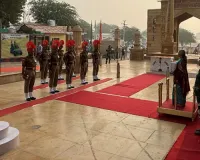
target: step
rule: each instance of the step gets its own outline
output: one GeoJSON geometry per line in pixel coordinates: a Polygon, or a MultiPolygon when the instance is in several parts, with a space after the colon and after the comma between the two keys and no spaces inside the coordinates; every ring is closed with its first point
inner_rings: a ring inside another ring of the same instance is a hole
{"type": "Polygon", "coordinates": [[[9,127],[7,137],[1,140],[0,141],[0,156],[16,148],[19,144],[19,130],[15,128],[11,127],[9,127]]]}
{"type": "Polygon", "coordinates": [[[8,122],[0,121],[0,140],[4,139],[7,135],[9,127],[9,123],[8,122]]]}

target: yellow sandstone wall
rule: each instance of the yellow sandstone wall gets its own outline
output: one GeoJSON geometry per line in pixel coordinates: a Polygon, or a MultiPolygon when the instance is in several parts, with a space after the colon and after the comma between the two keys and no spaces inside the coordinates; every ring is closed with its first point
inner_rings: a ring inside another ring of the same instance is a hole
{"type": "MultiPolygon", "coordinates": [[[[64,40],[65,44],[66,44],[66,39],[67,35],[61,34],[48,34],[48,35],[50,39],[50,42],[53,38],[54,39],[64,40]]],[[[66,45],[65,46],[64,44],[63,50],[66,51],[66,45]]]]}
{"type": "Polygon", "coordinates": [[[161,9],[156,9],[152,10],[148,10],[148,14],[147,27],[147,54],[153,54],[151,53],[161,52],[162,43],[161,36],[162,32],[161,34],[161,21],[162,23],[161,16],[161,9]],[[155,25],[156,27],[154,31],[153,30],[153,20],[156,19],[156,25],[155,25]]]}

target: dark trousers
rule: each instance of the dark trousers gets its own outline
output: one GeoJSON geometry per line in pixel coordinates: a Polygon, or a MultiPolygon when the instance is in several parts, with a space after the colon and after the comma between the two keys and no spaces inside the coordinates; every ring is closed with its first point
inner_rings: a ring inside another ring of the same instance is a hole
{"type": "Polygon", "coordinates": [[[26,72],[27,78],[25,79],[24,88],[24,93],[34,92],[33,91],[33,89],[35,81],[35,76],[36,72],[33,70],[27,70],[26,72]]]}
{"type": "Polygon", "coordinates": [[[88,63],[83,63],[85,64],[81,64],[81,71],[80,76],[81,74],[81,80],[84,80],[85,79],[88,68],[88,63]]]}
{"type": "Polygon", "coordinates": [[[121,60],[124,59],[125,61],[125,54],[122,54],[121,56],[121,60]]]}
{"type": "Polygon", "coordinates": [[[60,59],[59,64],[59,73],[57,74],[61,75],[62,73],[63,60],[64,59],[60,59]]]}
{"type": "Polygon", "coordinates": [[[99,67],[99,63],[93,63],[93,76],[97,76],[98,75],[99,67]]]}
{"type": "Polygon", "coordinates": [[[72,79],[74,70],[74,64],[68,64],[66,67],[66,84],[71,84],[72,83],[72,79]]]}
{"type": "Polygon", "coordinates": [[[52,66],[49,71],[49,78],[50,78],[49,82],[49,86],[50,88],[57,87],[58,77],[58,72],[59,66],[57,65],[52,65],[52,66]]]}
{"type": "Polygon", "coordinates": [[[40,68],[41,74],[41,79],[46,79],[47,78],[48,68],[48,60],[44,60],[46,61],[42,61],[40,64],[41,70],[40,68]]]}
{"type": "Polygon", "coordinates": [[[106,59],[106,64],[107,64],[108,60],[110,65],[111,57],[111,56],[107,56],[106,59]]]}

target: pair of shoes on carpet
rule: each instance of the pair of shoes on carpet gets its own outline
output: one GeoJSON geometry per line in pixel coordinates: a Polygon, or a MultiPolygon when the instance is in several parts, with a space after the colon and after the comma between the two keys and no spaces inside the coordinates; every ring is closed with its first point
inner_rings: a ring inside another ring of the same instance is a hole
{"type": "Polygon", "coordinates": [[[48,82],[42,82],[41,84],[43,85],[44,84],[48,84],[48,82]]]}
{"type": "Polygon", "coordinates": [[[35,100],[37,99],[34,97],[29,97],[31,98],[27,98],[26,101],[30,101],[35,100]]]}
{"type": "Polygon", "coordinates": [[[54,91],[49,92],[52,94],[54,94],[59,92],[61,91],[56,90],[54,91]]]}
{"type": "Polygon", "coordinates": [[[85,81],[86,82],[82,82],[81,85],[85,85],[89,83],[85,81]]]}
{"type": "Polygon", "coordinates": [[[71,89],[76,88],[74,86],[71,86],[67,87],[67,89],[71,89]]]}

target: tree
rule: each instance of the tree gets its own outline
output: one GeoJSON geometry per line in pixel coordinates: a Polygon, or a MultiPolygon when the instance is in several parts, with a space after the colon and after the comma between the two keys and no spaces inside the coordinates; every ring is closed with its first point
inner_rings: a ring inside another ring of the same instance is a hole
{"type": "Polygon", "coordinates": [[[140,34],[145,38],[147,38],[147,30],[145,30],[140,34]]]}
{"type": "Polygon", "coordinates": [[[191,32],[185,29],[180,28],[179,31],[179,41],[183,47],[184,43],[185,44],[195,43],[196,42],[196,38],[194,34],[191,32]]]}
{"type": "Polygon", "coordinates": [[[46,24],[48,20],[55,20],[57,25],[64,26],[73,26],[77,24],[78,24],[78,15],[75,8],[69,4],[64,2],[60,2],[53,0],[33,0],[29,3],[31,6],[30,10],[33,17],[36,21],[37,23],[41,23],[46,24]]]}
{"type": "MultiPolygon", "coordinates": [[[[115,29],[119,26],[111,24],[102,23],[102,33],[113,33],[114,29],[115,29]]],[[[98,23],[97,26],[97,30],[100,30],[100,23],[98,23]]]]}
{"type": "Polygon", "coordinates": [[[91,35],[91,25],[89,23],[82,19],[80,19],[79,18],[78,23],[83,30],[86,34],[85,36],[84,34],[84,38],[86,39],[90,39],[91,35]]]}
{"type": "MultiPolygon", "coordinates": [[[[136,31],[139,29],[135,27],[126,27],[125,30],[125,41],[131,43],[134,41],[135,41],[135,36],[134,36],[136,31]]],[[[123,34],[124,30],[122,28],[120,31],[121,35],[121,39],[123,39],[123,34]]]]}
{"type": "Polygon", "coordinates": [[[0,19],[2,22],[3,27],[7,27],[9,26],[9,22],[13,24],[17,23],[19,22],[22,15],[24,6],[26,2],[26,0],[0,0],[0,19]]]}

